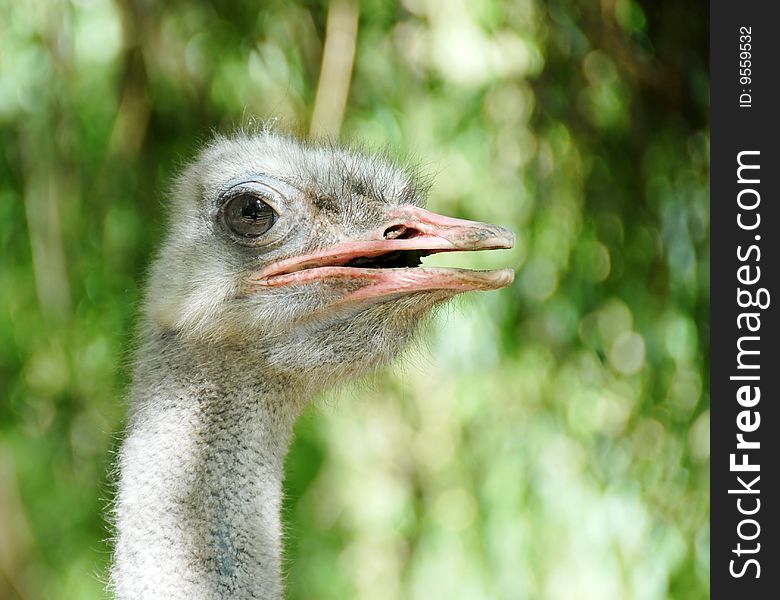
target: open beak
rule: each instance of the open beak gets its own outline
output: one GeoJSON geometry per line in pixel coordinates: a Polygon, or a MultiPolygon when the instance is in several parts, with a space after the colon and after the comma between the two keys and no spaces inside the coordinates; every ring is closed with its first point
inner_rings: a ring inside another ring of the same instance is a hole
{"type": "Polygon", "coordinates": [[[253,277],[251,286],[273,287],[299,284],[322,280],[341,280],[350,283],[351,291],[343,300],[353,300],[424,291],[445,290],[456,293],[474,290],[490,290],[505,287],[513,281],[515,275],[511,269],[484,271],[448,268],[429,268],[419,266],[422,257],[441,252],[507,249],[514,245],[514,235],[506,229],[495,225],[447,217],[410,205],[396,207],[389,215],[385,224],[363,239],[343,242],[308,254],[281,260],[266,267],[253,277]]]}

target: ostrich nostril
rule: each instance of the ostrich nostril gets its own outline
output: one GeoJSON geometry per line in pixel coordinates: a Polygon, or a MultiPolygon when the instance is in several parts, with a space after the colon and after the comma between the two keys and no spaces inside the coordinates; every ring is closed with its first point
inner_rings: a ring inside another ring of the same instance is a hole
{"type": "Polygon", "coordinates": [[[383,235],[384,238],[389,240],[396,239],[410,239],[418,236],[422,233],[416,229],[402,225],[395,225],[386,229],[383,235]]]}

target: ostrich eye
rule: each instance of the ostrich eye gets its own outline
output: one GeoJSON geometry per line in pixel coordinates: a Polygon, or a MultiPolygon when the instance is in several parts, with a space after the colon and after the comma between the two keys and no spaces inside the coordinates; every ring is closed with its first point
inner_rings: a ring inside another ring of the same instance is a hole
{"type": "Polygon", "coordinates": [[[248,193],[241,193],[230,199],[223,208],[223,219],[228,228],[237,235],[249,238],[257,237],[267,232],[273,225],[277,218],[277,214],[269,205],[256,195],[248,193]]]}

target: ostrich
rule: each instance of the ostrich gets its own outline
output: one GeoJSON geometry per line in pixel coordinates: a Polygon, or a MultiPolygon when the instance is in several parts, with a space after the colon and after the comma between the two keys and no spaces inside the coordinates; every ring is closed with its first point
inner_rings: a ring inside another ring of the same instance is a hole
{"type": "Polygon", "coordinates": [[[169,229],[152,267],[146,294],[131,393],[127,431],[118,459],[119,481],[115,507],[116,545],[109,583],[118,599],[277,599],[282,597],[280,508],[284,461],[296,419],[312,397],[330,387],[366,373],[391,360],[411,338],[419,321],[433,308],[462,291],[499,289],[514,280],[512,270],[486,271],[419,267],[422,257],[438,252],[511,248],[514,236],[502,227],[441,216],[423,209],[426,190],[409,170],[384,159],[329,146],[317,146],[268,130],[215,138],[177,180],[170,202],[169,229]]]}

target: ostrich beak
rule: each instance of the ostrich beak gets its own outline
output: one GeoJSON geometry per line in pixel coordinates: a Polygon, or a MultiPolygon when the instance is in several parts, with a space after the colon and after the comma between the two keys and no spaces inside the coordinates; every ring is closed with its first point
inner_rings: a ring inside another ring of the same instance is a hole
{"type": "Polygon", "coordinates": [[[361,239],[347,241],[303,255],[280,260],[264,268],[252,278],[251,286],[273,287],[329,280],[349,282],[350,293],[343,300],[359,300],[368,298],[435,290],[447,291],[453,294],[467,291],[499,289],[510,284],[514,278],[513,270],[478,271],[450,268],[419,267],[422,256],[443,252],[506,249],[514,247],[514,233],[500,226],[444,216],[410,205],[403,205],[390,211],[384,224],[361,239]]]}

